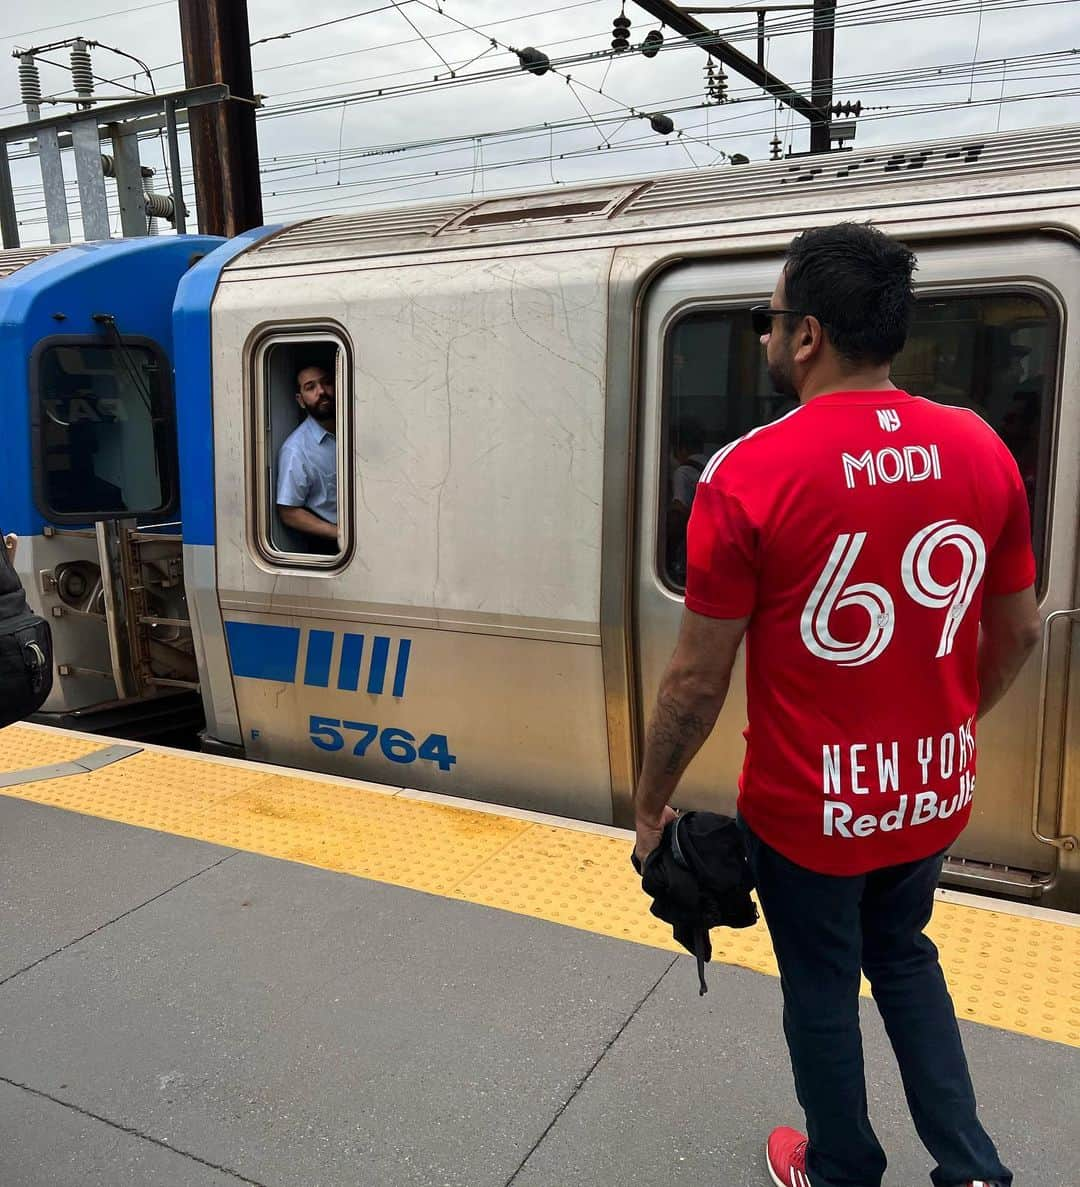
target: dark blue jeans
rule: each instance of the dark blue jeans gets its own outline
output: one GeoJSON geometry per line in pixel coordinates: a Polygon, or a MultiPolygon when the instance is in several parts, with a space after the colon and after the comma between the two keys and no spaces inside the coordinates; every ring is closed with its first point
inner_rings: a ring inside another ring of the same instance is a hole
{"type": "Polygon", "coordinates": [[[977,1118],[975,1099],[953,1007],[932,941],[922,934],[931,914],[942,855],[851,877],[827,876],[799,867],[769,847],[741,821],[760,904],[771,934],[780,971],[784,1003],[784,1027],[791,1058],[797,1096],[806,1114],[808,1138],[807,1168],[813,1187],[879,1187],[887,1160],[868,1118],[859,1014],[860,971],[865,972],[898,1062],[910,1112],[920,1138],[938,1165],[930,1175],[936,1187],[947,1187],[985,1179],[1011,1185],[1012,1177],[977,1118]]]}

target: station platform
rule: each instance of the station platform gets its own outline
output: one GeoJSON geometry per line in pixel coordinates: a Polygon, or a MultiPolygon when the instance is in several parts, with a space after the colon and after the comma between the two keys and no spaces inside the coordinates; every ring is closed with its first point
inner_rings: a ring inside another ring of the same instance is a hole
{"type": "MultiPolygon", "coordinates": [[[[698,998],[695,965],[652,916],[629,863],[630,833],[483,804],[20,724],[0,732],[0,1183],[5,1187],[345,1187],[621,1187],[662,1183],[701,1187],[768,1187],[762,1145],[772,1124],[800,1124],[780,1026],[780,991],[765,930],[715,931],[708,996],[698,998]]],[[[941,890],[932,927],[956,1003],[985,1122],[1022,1186],[1076,1187],[1080,1120],[1080,917],[941,890]]],[[[908,1120],[898,1075],[872,1001],[865,1002],[864,1033],[871,1117],[890,1158],[887,1187],[928,1183],[929,1161],[908,1120]]]]}

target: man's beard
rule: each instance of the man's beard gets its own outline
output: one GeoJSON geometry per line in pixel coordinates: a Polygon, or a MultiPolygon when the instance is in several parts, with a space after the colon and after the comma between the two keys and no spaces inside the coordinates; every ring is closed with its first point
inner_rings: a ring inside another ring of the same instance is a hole
{"type": "Polygon", "coordinates": [[[332,421],[335,417],[336,408],[334,398],[323,397],[319,399],[311,410],[312,415],[320,422],[332,421]]]}
{"type": "Polygon", "coordinates": [[[794,383],[791,372],[791,360],[787,358],[779,358],[775,361],[770,361],[767,366],[769,378],[776,393],[786,398],[798,398],[799,393],[794,383]]]}

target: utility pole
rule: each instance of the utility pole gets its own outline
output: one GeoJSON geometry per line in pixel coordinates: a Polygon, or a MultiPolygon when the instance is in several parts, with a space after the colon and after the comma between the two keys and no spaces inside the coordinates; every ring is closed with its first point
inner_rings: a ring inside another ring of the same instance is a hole
{"type": "Polygon", "coordinates": [[[178,0],[186,84],[188,88],[215,83],[228,85],[232,99],[224,103],[191,111],[189,118],[196,197],[202,233],[231,236],[263,223],[249,29],[246,0],[178,0]]]}
{"type": "Polygon", "coordinates": [[[812,66],[811,101],[822,115],[811,121],[810,136],[810,153],[828,152],[830,148],[830,109],[833,97],[834,54],[836,0],[814,0],[812,52],[812,66]]]}

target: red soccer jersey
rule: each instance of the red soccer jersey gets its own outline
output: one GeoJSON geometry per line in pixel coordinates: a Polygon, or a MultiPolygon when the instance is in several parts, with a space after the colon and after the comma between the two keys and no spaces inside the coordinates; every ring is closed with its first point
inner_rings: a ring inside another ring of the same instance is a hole
{"type": "Polygon", "coordinates": [[[1033,583],[1035,572],[1025,491],[1015,461],[997,435],[972,411],[942,406],[900,391],[825,394],[718,451],[702,473],[689,524],[686,606],[695,613],[722,618],[750,617],[747,640],[748,730],[738,809],[759,837],[797,864],[825,874],[851,875],[928,856],[951,845],[968,820],[974,786],[978,626],[983,595],[1019,592],[1033,583]]]}

